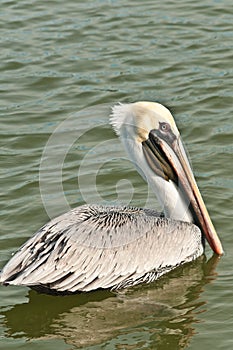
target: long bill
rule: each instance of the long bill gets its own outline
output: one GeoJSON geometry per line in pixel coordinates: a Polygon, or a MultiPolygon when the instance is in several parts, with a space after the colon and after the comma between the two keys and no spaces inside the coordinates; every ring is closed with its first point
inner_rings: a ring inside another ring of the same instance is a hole
{"type": "Polygon", "coordinates": [[[147,146],[150,150],[146,152],[147,162],[152,154],[157,158],[155,162],[152,166],[152,160],[150,159],[150,165],[157,173],[159,175],[163,174],[164,179],[174,181],[184,194],[187,200],[189,201],[191,210],[195,217],[195,222],[200,228],[204,234],[210,246],[215,253],[219,255],[223,255],[223,250],[222,245],[211,220],[201,195],[197,185],[180,138],[175,140],[170,144],[160,137],[155,132],[151,131],[149,137],[147,146]]]}

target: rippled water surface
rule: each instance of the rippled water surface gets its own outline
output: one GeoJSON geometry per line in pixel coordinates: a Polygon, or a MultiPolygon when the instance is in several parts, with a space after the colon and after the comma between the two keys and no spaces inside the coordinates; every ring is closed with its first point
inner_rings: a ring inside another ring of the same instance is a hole
{"type": "Polygon", "coordinates": [[[134,349],[233,349],[233,294],[232,290],[233,242],[232,232],[233,174],[233,138],[232,93],[233,79],[232,59],[233,51],[233,9],[231,0],[177,1],[82,1],[2,0],[0,6],[0,90],[1,196],[0,269],[17,248],[51,217],[86,202],[105,202],[157,207],[156,201],[126,156],[119,142],[108,124],[109,107],[117,101],[126,102],[141,100],[159,101],[169,107],[174,114],[190,156],[199,186],[225,249],[226,254],[220,259],[213,257],[207,247],[207,260],[202,259],[175,271],[154,284],[115,294],[108,292],[97,292],[75,296],[57,297],[42,295],[21,287],[0,287],[0,348],[5,350],[14,349],[134,349]]]}

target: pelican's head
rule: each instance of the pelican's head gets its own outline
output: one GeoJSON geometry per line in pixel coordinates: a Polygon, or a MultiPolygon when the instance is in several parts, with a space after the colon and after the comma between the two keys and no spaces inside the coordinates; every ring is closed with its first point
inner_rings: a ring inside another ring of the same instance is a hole
{"type": "Polygon", "coordinates": [[[118,104],[113,107],[110,121],[115,131],[123,143],[131,159],[134,163],[138,171],[151,186],[163,207],[166,215],[177,220],[189,221],[198,225],[207,239],[214,252],[221,255],[223,251],[221,244],[210,218],[198,188],[182,143],[179,132],[173,117],[169,110],[161,104],[152,102],[138,102],[130,104],[118,104]]]}

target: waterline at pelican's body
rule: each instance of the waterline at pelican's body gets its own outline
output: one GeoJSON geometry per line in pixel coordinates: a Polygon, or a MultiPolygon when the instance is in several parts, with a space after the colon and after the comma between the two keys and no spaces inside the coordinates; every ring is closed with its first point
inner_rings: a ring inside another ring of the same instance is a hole
{"type": "Polygon", "coordinates": [[[110,122],[123,143],[126,151],[139,172],[150,185],[164,208],[164,215],[148,209],[121,207],[107,207],[95,205],[85,205],[74,209],[52,220],[44,226],[30,239],[26,242],[5,266],[0,275],[0,283],[7,285],[25,285],[38,290],[50,293],[71,293],[106,288],[116,289],[144,282],[150,282],[167,272],[184,263],[195,259],[202,254],[204,249],[203,244],[205,236],[215,253],[221,255],[223,250],[197,186],[181,141],[180,135],[173,118],[168,109],[158,103],[146,102],[137,102],[130,104],[119,104],[113,107],[110,122]]]}

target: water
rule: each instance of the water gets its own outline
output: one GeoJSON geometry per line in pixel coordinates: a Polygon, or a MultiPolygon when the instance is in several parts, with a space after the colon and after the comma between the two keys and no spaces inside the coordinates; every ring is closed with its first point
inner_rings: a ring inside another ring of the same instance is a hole
{"type": "Polygon", "coordinates": [[[150,100],[162,102],[172,110],[190,154],[198,183],[214,223],[222,240],[226,253],[221,259],[209,259],[212,253],[207,249],[207,262],[202,259],[174,272],[149,286],[142,286],[116,295],[108,292],[97,292],[78,296],[54,297],[39,294],[22,287],[0,287],[0,348],[5,350],[14,349],[123,349],[229,349],[233,347],[232,332],[233,325],[232,312],[233,305],[232,282],[232,203],[233,195],[232,137],[233,131],[232,114],[232,25],[233,13],[231,0],[217,1],[116,1],[101,0],[89,2],[73,1],[2,1],[0,7],[0,38],[1,42],[0,61],[1,118],[0,125],[2,194],[1,199],[0,268],[16,249],[52,216],[57,215],[68,208],[88,202],[128,203],[138,206],[150,205],[156,207],[147,187],[127,159],[121,146],[107,123],[108,106],[117,101],[126,102],[141,100],[150,100]]]}

